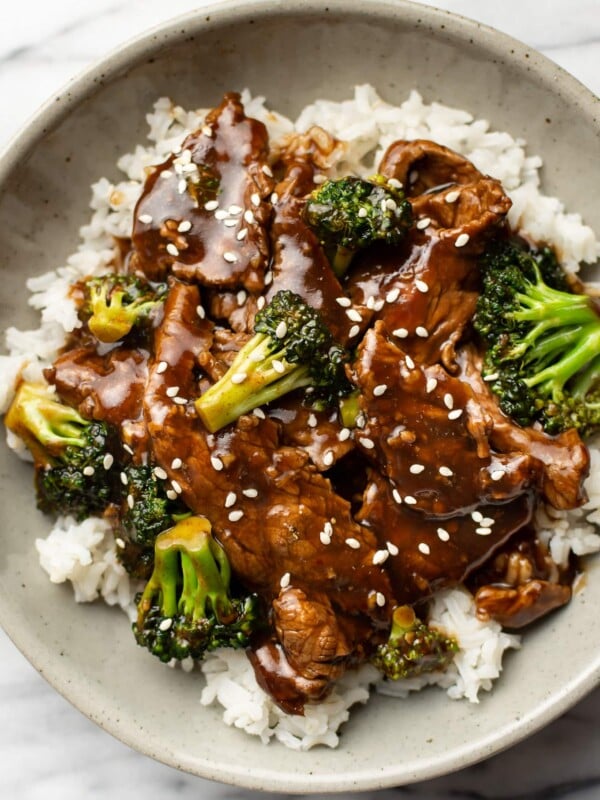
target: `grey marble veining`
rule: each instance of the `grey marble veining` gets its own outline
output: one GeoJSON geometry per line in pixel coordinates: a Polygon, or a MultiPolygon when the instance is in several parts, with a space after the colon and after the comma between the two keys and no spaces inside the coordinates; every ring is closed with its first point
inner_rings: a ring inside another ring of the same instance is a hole
{"type": "MultiPolygon", "coordinates": [[[[50,688],[1,632],[0,637],[0,800],[109,800],[125,798],[151,800],[255,800],[266,795],[212,783],[175,771],[134,752],[97,728],[50,688]]],[[[31,113],[78,71],[126,39],[171,16],[207,4],[196,0],[128,0],[53,0],[22,0],[18,3],[2,3],[0,10],[0,96],[3,100],[0,118],[0,148],[4,145],[31,113]]],[[[557,721],[523,743],[476,766],[439,779],[397,789],[355,795],[362,800],[388,800],[404,798],[432,800],[599,800],[600,790],[600,690],[596,691],[557,721]]],[[[494,26],[541,50],[600,95],[600,0],[506,0],[502,3],[476,0],[425,0],[425,4],[452,10],[494,26]]],[[[308,800],[317,800],[324,795],[307,795],[308,800]]]]}

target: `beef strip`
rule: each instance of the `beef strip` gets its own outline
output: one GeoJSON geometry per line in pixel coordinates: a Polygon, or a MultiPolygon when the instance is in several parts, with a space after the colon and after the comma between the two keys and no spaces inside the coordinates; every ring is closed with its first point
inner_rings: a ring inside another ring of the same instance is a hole
{"type": "Polygon", "coordinates": [[[261,292],[264,286],[264,270],[270,253],[266,227],[271,211],[268,199],[274,183],[267,162],[268,138],[265,126],[259,121],[246,117],[238,94],[227,93],[219,107],[209,113],[202,128],[186,138],[179,153],[172,155],[149,175],[135,210],[132,239],[133,249],[128,266],[130,271],[141,272],[151,279],[162,279],[171,271],[179,278],[222,287],[243,287],[252,292],[261,292]],[[218,209],[210,208],[212,203],[218,203],[218,209]]]}

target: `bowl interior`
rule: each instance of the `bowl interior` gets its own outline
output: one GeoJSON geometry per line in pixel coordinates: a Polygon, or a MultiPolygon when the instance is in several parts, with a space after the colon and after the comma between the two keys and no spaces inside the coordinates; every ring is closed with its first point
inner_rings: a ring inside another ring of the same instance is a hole
{"type": "MultiPolygon", "coordinates": [[[[116,158],[145,138],[145,115],[159,95],[168,95],[185,107],[216,105],[224,91],[248,86],[254,94],[265,94],[271,106],[291,115],[316,97],[347,98],[356,83],[372,82],[386,100],[398,102],[415,86],[426,98],[462,107],[529,141],[530,152],[543,155],[545,191],[560,196],[571,210],[583,212],[588,222],[600,231],[600,206],[594,202],[600,180],[599,127],[594,116],[598,106],[589,93],[550,63],[504,36],[446,13],[402,2],[357,4],[335,0],[326,8],[317,2],[223,4],[168,25],[124,49],[81,78],[38,115],[0,161],[0,303],[2,326],[35,327],[35,316],[27,306],[24,279],[61,264],[76,247],[78,227],[88,218],[89,184],[100,176],[117,179],[116,158]]],[[[166,669],[135,646],[124,615],[100,605],[76,606],[69,588],[50,585],[34,557],[34,539],[49,529],[49,522],[34,509],[31,471],[0,445],[0,619],[15,643],[56,688],[100,725],[130,745],[162,761],[203,776],[258,788],[288,791],[343,791],[401,784],[460,768],[515,742],[561,712],[595,684],[600,673],[597,643],[591,635],[600,598],[597,563],[590,564],[587,582],[570,605],[527,634],[524,650],[507,658],[505,673],[494,692],[477,706],[453,702],[436,690],[397,703],[377,696],[345,726],[339,749],[295,753],[273,743],[267,750],[259,742],[221,723],[219,710],[199,706],[199,677],[166,669]]]]}

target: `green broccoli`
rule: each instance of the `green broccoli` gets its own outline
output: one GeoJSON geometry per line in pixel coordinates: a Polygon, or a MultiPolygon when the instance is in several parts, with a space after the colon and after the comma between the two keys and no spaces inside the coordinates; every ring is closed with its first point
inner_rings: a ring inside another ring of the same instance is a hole
{"type": "Polygon", "coordinates": [[[373,664],[388,678],[394,680],[416,677],[424,673],[443,670],[448,667],[458,649],[458,644],[454,639],[431,627],[419,620],[410,606],[405,605],[394,608],[390,634],[387,643],[378,646],[371,659],[373,664]]]}
{"type": "Polygon", "coordinates": [[[552,287],[543,279],[542,268],[548,281],[560,282],[560,275],[546,253],[535,254],[511,242],[505,242],[492,246],[482,260],[483,288],[477,304],[474,325],[486,347],[483,372],[503,411],[524,426],[539,422],[548,433],[554,434],[573,427],[586,436],[600,425],[600,315],[593,298],[552,287]]]}
{"type": "Polygon", "coordinates": [[[315,232],[326,249],[335,273],[339,278],[347,271],[355,252],[377,242],[394,245],[403,239],[412,222],[412,210],[402,191],[390,185],[382,175],[374,175],[369,181],[350,176],[337,180],[326,181],[308,196],[304,212],[305,221],[315,232]]]}
{"type": "Polygon", "coordinates": [[[179,498],[170,498],[164,482],[158,479],[153,468],[147,465],[135,465],[131,464],[123,469],[124,500],[121,518],[121,525],[132,541],[144,545],[152,545],[157,535],[168,528],[172,527],[174,523],[190,512],[179,498]]]}
{"type": "Polygon", "coordinates": [[[333,404],[353,388],[345,376],[346,352],[334,339],[318,312],[306,304],[301,297],[286,289],[277,293],[268,305],[256,315],[254,328],[255,334],[240,350],[226,374],[194,402],[197,412],[208,430],[214,432],[257,407],[270,402],[293,390],[309,386],[313,387],[312,401],[320,407],[333,404]]]}
{"type": "Polygon", "coordinates": [[[44,384],[23,382],[19,387],[5,418],[6,426],[21,438],[32,454],[36,471],[36,487],[39,508],[46,512],[72,514],[80,519],[104,510],[116,497],[116,483],[110,466],[115,461],[110,451],[115,434],[105,423],[85,419],[74,409],[59,402],[44,384]]]}
{"type": "Polygon", "coordinates": [[[207,519],[195,516],[182,521],[156,538],[153,572],[143,592],[138,598],[138,616],[133,628],[136,641],[164,662],[188,658],[201,659],[206,652],[221,647],[243,648],[247,646],[251,635],[260,626],[260,610],[257,595],[251,595],[241,599],[233,599],[229,594],[230,568],[224,550],[212,536],[210,524],[207,519]]]}
{"type": "Polygon", "coordinates": [[[83,310],[90,332],[100,341],[106,343],[114,343],[125,337],[136,326],[147,320],[149,316],[164,300],[167,289],[166,284],[152,284],[133,275],[109,274],[101,277],[91,279],[85,283],[86,295],[83,310]]]}

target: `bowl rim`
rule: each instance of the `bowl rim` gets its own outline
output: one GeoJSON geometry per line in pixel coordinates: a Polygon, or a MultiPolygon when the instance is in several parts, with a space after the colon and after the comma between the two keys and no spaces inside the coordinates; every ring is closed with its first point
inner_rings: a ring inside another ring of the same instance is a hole
{"type": "MultiPolygon", "coordinates": [[[[513,61],[527,60],[527,66],[540,82],[575,102],[581,113],[599,128],[598,112],[600,101],[588,88],[550,59],[511,36],[460,14],[406,0],[364,0],[360,6],[352,0],[329,0],[325,8],[319,0],[295,0],[294,4],[281,0],[222,0],[176,16],[147,30],[112,49],[72,78],[31,115],[0,152],[0,186],[32,149],[39,138],[60,125],[70,112],[125,71],[136,67],[151,52],[162,49],[192,35],[201,35],[233,22],[326,13],[381,19],[392,17],[424,25],[431,22],[445,28],[444,33],[460,40],[476,33],[481,45],[502,59],[509,51],[513,61]]],[[[215,764],[209,760],[158,753],[135,736],[133,729],[94,706],[84,682],[66,679],[58,659],[53,668],[44,662],[43,653],[34,635],[18,627],[0,605],[0,623],[14,644],[49,684],[75,707],[104,730],[128,746],[167,765],[207,779],[247,788],[290,793],[319,792],[344,792],[392,787],[438,777],[474,764],[518,743],[561,715],[600,683],[600,655],[555,694],[549,697],[533,711],[478,740],[476,747],[468,744],[431,759],[424,759],[418,768],[397,764],[376,772],[360,769],[342,774],[289,774],[257,766],[251,772],[232,763],[215,764]]]]}

